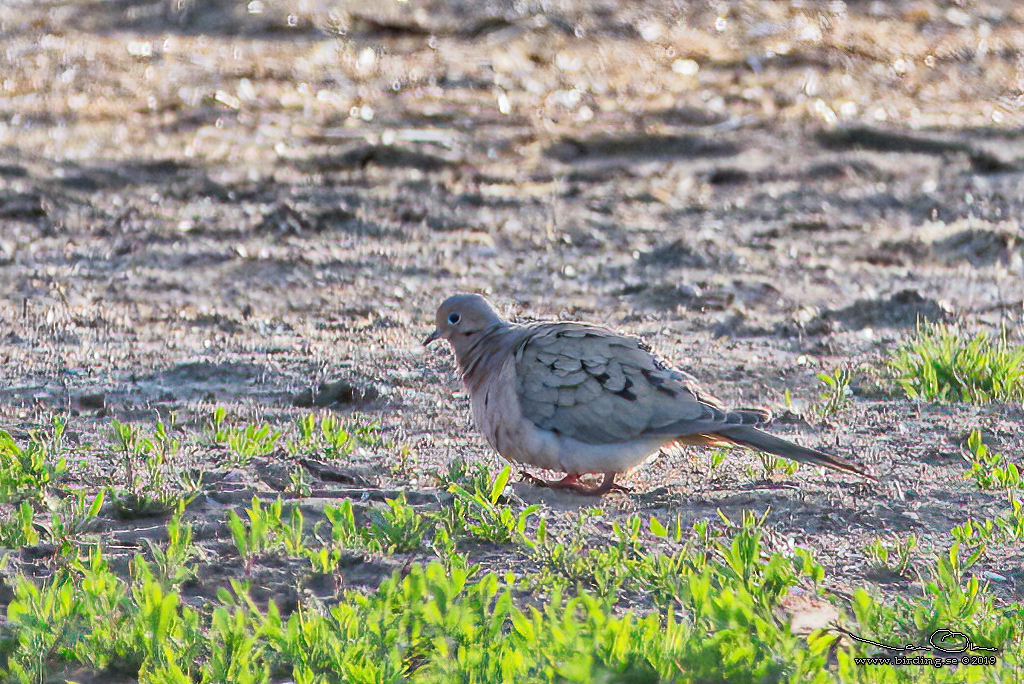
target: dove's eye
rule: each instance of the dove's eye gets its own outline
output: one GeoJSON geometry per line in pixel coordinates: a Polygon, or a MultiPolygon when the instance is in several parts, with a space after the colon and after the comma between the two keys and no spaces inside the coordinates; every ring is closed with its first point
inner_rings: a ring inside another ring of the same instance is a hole
{"type": "Polygon", "coordinates": [[[457,312],[453,312],[448,316],[448,320],[449,324],[453,325],[457,325],[461,319],[461,315],[457,312]]]}

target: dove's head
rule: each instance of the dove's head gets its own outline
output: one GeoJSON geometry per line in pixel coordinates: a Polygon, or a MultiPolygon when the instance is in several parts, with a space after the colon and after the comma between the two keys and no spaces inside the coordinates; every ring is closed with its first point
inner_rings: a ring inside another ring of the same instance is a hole
{"type": "Polygon", "coordinates": [[[450,297],[441,304],[436,313],[436,328],[423,343],[427,345],[440,338],[449,340],[458,357],[477,339],[477,334],[491,329],[504,323],[491,307],[485,298],[477,294],[458,294],[450,297]]]}

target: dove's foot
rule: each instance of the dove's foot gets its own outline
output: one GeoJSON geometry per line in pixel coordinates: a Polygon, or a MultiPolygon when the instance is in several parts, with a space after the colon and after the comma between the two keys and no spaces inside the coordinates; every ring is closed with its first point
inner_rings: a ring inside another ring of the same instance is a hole
{"type": "Polygon", "coordinates": [[[630,489],[614,483],[615,473],[607,472],[601,484],[596,486],[589,486],[579,482],[579,475],[568,474],[560,480],[550,481],[526,474],[526,478],[537,486],[570,491],[587,496],[600,496],[614,490],[629,493],[630,489]]]}

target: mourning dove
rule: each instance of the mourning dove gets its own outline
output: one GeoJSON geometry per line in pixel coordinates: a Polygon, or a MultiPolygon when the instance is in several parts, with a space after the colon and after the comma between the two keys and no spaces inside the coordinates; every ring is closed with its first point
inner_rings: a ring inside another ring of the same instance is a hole
{"type": "Polygon", "coordinates": [[[639,341],[604,328],[577,322],[512,324],[499,317],[484,298],[475,294],[457,294],[444,301],[436,312],[436,328],[423,344],[442,338],[449,340],[470,396],[475,423],[490,445],[509,461],[567,473],[564,479],[543,484],[598,496],[616,487],[614,478],[668,445],[740,445],[792,459],[873,478],[864,468],[842,458],[792,443],[756,429],[766,415],[756,410],[725,410],[717,399],[701,390],[694,378],[663,363],[639,341]],[[604,474],[603,484],[591,488],[578,482],[581,474],[604,474]]]}

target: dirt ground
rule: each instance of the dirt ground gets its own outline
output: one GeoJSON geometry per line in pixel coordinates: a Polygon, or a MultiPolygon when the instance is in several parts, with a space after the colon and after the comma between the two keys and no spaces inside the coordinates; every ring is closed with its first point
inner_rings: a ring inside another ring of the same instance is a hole
{"type": "MultiPolygon", "coordinates": [[[[0,426],[21,438],[55,413],[68,413],[74,486],[103,484],[116,474],[108,452],[110,419],[148,421],[170,413],[199,425],[219,403],[235,418],[289,424],[305,410],[292,406],[293,395],[325,381],[348,381],[357,391],[333,409],[378,420],[388,440],[411,447],[411,463],[399,463],[396,448],[356,459],[369,485],[317,484],[313,498],[380,501],[401,488],[426,507],[437,501],[435,472],[457,457],[486,462],[496,473],[499,461],[475,432],[448,348],[421,348],[440,300],[456,291],[484,291],[510,316],[583,319],[637,334],[732,405],[765,406],[783,414],[772,430],[867,463],[882,477],[878,485],[809,468],[765,481],[753,453],[738,452],[712,473],[706,452],[669,452],[623,479],[635,491],[602,500],[608,521],[636,512],[684,521],[767,509],[778,543],[813,547],[838,593],[870,583],[886,591],[914,591],[913,582],[875,577],[861,549],[875,536],[918,534],[917,560],[950,543],[950,526],[1002,511],[1006,499],[963,480],[962,442],[973,427],[1019,463],[1024,449],[1021,405],[929,405],[902,400],[883,361],[919,318],[961,321],[972,330],[1007,327],[1016,343],[1024,308],[1024,8],[1014,0],[967,2],[614,2],[360,2],[187,0],[41,1],[0,6],[0,426]],[[828,420],[818,419],[819,371],[854,370],[853,405],[828,420]]],[[[247,501],[253,491],[274,495],[271,459],[258,459],[192,513],[221,523],[225,505],[247,501]]],[[[514,493],[556,520],[595,502],[518,483],[514,493]]],[[[1022,556],[1011,554],[979,566],[1004,578],[992,586],[1005,599],[1024,599],[1022,556]]],[[[154,524],[108,522],[113,545],[130,551],[154,524]]],[[[388,559],[354,563],[349,583],[371,585],[392,570],[388,559]]],[[[238,570],[212,559],[205,572],[215,580],[238,570]]],[[[215,470],[220,453],[194,454],[215,470]]]]}

